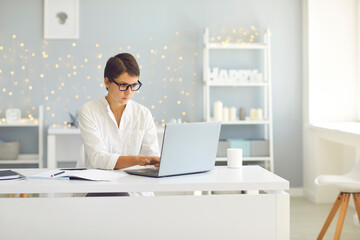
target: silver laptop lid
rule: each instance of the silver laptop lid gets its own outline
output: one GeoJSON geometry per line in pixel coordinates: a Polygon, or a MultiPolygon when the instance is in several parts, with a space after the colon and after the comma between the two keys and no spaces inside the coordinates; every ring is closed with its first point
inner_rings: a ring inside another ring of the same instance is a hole
{"type": "Polygon", "coordinates": [[[195,123],[173,124],[166,124],[164,133],[159,171],[159,176],[164,176],[199,172],[212,170],[214,168],[221,126],[221,122],[199,122],[195,123]]]}

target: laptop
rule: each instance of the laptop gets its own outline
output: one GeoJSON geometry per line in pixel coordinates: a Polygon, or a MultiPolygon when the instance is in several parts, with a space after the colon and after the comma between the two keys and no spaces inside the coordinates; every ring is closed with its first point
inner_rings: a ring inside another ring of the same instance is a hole
{"type": "Polygon", "coordinates": [[[130,170],[124,170],[129,174],[152,177],[164,177],[178,175],[197,173],[209,171],[214,168],[215,164],[220,132],[221,122],[197,122],[193,123],[171,124],[166,124],[163,137],[160,161],[160,164],[158,168],[146,168],[130,170]]]}

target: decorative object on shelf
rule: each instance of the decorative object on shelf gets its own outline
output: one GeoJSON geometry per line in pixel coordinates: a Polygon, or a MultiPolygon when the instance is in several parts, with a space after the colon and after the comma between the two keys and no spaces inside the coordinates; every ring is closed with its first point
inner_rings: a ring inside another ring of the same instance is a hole
{"type": "Polygon", "coordinates": [[[222,115],[223,107],[223,103],[220,101],[215,101],[214,104],[214,121],[222,121],[222,115]]]}
{"type": "Polygon", "coordinates": [[[243,151],[243,157],[265,157],[269,156],[270,151],[269,148],[269,141],[265,139],[252,139],[232,138],[228,138],[220,141],[219,144],[221,143],[218,148],[218,155],[221,156],[224,152],[223,148],[226,146],[228,148],[241,148],[243,151]]]}
{"type": "Polygon", "coordinates": [[[256,110],[257,109],[251,108],[249,114],[250,120],[252,121],[256,120],[256,110]]]}
{"type": "Polygon", "coordinates": [[[228,148],[227,151],[227,164],[229,168],[238,168],[242,167],[243,153],[243,152],[241,148],[228,148]]]}
{"type": "Polygon", "coordinates": [[[7,123],[19,123],[21,119],[21,110],[17,108],[11,108],[6,110],[6,119],[7,123]]]}
{"type": "Polygon", "coordinates": [[[241,107],[239,111],[239,120],[245,120],[246,116],[246,113],[245,108],[241,107]]]}
{"type": "Polygon", "coordinates": [[[76,127],[76,128],[80,127],[78,125],[78,112],[76,112],[75,115],[74,115],[70,113],[69,114],[71,120],[72,121],[68,122],[68,126],[72,127],[76,127]]]}
{"type": "Polygon", "coordinates": [[[209,69],[209,74],[208,72],[209,77],[209,81],[214,81],[214,82],[218,81],[223,82],[223,81],[242,82],[262,82],[263,80],[262,74],[257,71],[259,70],[253,69],[254,70],[244,69],[238,69],[240,70],[232,69],[229,70],[225,69],[220,69],[216,67],[215,68],[209,69]]]}
{"type": "Polygon", "coordinates": [[[251,108],[253,109],[250,109],[250,120],[255,121],[259,121],[263,120],[263,113],[262,109],[258,108],[258,109],[251,108]]]}
{"type": "Polygon", "coordinates": [[[230,107],[229,114],[229,121],[236,121],[237,117],[236,119],[236,108],[234,107],[230,107]]]}
{"type": "Polygon", "coordinates": [[[223,108],[222,121],[225,122],[229,121],[229,108],[225,107],[223,108]]]}
{"type": "Polygon", "coordinates": [[[0,160],[14,160],[18,158],[19,154],[20,145],[20,141],[13,141],[11,142],[4,142],[0,143],[0,160]]]}
{"type": "Polygon", "coordinates": [[[77,39],[79,36],[79,0],[44,0],[44,39],[77,39]]]}

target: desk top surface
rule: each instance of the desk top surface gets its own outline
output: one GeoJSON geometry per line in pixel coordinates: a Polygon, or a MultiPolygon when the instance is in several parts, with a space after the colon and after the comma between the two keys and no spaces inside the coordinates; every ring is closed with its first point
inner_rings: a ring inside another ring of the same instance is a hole
{"type": "MultiPolygon", "coordinates": [[[[0,181],[0,193],[77,193],[100,192],[141,192],[164,191],[225,191],[248,190],[285,190],[289,189],[289,182],[261,167],[257,166],[244,166],[235,170],[227,167],[215,167],[214,170],[204,173],[193,174],[160,178],[155,178],[136,176],[126,174],[122,171],[118,170],[121,176],[119,179],[109,182],[101,182],[74,180],[31,179],[23,180],[10,180],[0,181]]],[[[12,169],[26,176],[46,171],[50,169],[12,169]]]]}

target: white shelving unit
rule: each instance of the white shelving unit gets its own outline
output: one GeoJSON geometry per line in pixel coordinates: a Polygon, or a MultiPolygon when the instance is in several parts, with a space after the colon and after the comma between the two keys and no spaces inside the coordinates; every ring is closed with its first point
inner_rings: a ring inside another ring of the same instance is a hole
{"type": "MultiPolygon", "coordinates": [[[[19,155],[18,159],[12,160],[0,160],[0,166],[6,164],[38,164],[38,167],[41,168],[43,167],[43,106],[40,106],[38,115],[40,116],[36,119],[21,119],[19,123],[8,123],[5,121],[0,121],[0,128],[15,128],[33,127],[37,127],[38,129],[38,153],[36,154],[19,154],[19,155]]],[[[0,130],[0,139],[1,137],[1,129],[0,130]]]]}
{"type": "MultiPolygon", "coordinates": [[[[204,34],[203,66],[204,86],[204,112],[203,112],[205,121],[211,121],[214,119],[210,116],[212,104],[210,101],[211,90],[214,88],[239,87],[248,87],[263,88],[263,92],[264,120],[259,121],[245,120],[241,120],[222,122],[222,125],[264,125],[264,138],[269,141],[269,156],[263,157],[244,157],[243,161],[247,162],[256,161],[263,161],[268,169],[273,172],[274,168],[273,145],[273,130],[272,107],[271,82],[270,39],[270,32],[268,28],[264,34],[264,43],[231,43],[209,42],[209,31],[206,27],[204,34]],[[227,51],[232,51],[236,54],[241,54],[242,49],[243,50],[264,51],[263,58],[264,63],[263,82],[248,82],[218,81],[209,81],[210,63],[210,53],[214,51],[220,51],[218,50],[227,51]]],[[[226,157],[219,157],[216,161],[227,161],[226,157]]],[[[240,107],[240,102],[236,106],[240,107]]]]}

